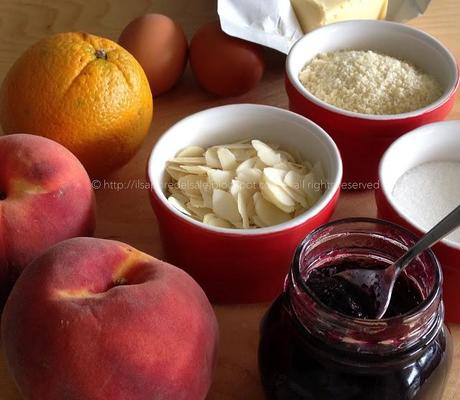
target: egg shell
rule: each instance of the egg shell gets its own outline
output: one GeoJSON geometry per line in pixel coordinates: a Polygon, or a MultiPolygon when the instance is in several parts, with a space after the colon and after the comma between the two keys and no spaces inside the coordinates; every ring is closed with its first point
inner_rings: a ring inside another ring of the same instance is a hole
{"type": "Polygon", "coordinates": [[[245,93],[254,87],[260,80],[264,71],[264,63],[262,49],[254,44],[228,35],[222,31],[219,23],[215,22],[206,25],[197,31],[192,39],[190,47],[190,63],[194,76],[203,88],[216,95],[224,97],[237,96],[245,93]]]}
{"type": "Polygon", "coordinates": [[[119,40],[119,44],[130,52],[137,60],[143,68],[148,78],[152,93],[155,97],[169,90],[175,85],[182,75],[186,66],[188,47],[187,40],[183,30],[177,23],[167,16],[159,14],[148,14],[135,19],[127,25],[121,34],[119,40]]]}

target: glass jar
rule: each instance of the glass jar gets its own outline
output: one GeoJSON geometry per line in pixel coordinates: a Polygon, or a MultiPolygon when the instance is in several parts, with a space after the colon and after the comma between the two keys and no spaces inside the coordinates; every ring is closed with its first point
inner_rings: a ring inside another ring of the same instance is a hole
{"type": "Polygon", "coordinates": [[[291,270],[286,279],[284,291],[267,312],[262,322],[259,350],[259,366],[267,399],[275,400],[441,400],[452,358],[451,337],[443,321],[444,311],[442,300],[442,273],[438,262],[432,251],[426,251],[408,266],[403,273],[416,287],[420,292],[422,300],[420,304],[405,314],[380,320],[353,318],[337,312],[318,302],[305,283],[311,270],[347,261],[357,262],[365,261],[367,265],[380,264],[390,264],[416,242],[416,237],[401,227],[387,222],[371,219],[358,218],[338,221],[323,226],[311,233],[296,250],[291,270]]]}

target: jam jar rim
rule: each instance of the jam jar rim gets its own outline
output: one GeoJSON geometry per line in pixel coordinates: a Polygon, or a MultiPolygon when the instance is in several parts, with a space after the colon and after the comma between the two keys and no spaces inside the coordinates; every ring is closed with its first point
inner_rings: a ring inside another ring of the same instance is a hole
{"type": "Polygon", "coordinates": [[[403,314],[387,318],[376,319],[374,318],[358,318],[341,313],[318,301],[307,285],[305,280],[301,277],[301,257],[306,246],[315,235],[330,227],[354,223],[368,223],[381,225],[396,229],[400,231],[416,242],[420,238],[404,227],[393,222],[378,218],[360,217],[353,217],[335,220],[327,223],[315,229],[307,235],[297,247],[295,251],[291,268],[291,272],[295,283],[317,303],[317,307],[324,312],[330,313],[350,322],[366,324],[374,324],[377,322],[388,322],[403,318],[413,318],[422,314],[429,309],[439,296],[442,289],[443,278],[441,267],[439,261],[431,248],[427,249],[422,253],[428,256],[435,267],[435,278],[433,288],[427,297],[414,308],[403,314]]]}

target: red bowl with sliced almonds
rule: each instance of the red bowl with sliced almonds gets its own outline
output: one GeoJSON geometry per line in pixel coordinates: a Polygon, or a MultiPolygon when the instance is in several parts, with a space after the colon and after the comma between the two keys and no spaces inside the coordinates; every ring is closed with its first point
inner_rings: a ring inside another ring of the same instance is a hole
{"type": "Polygon", "coordinates": [[[164,253],[167,260],[189,272],[204,289],[211,301],[219,303],[252,303],[272,300],[280,293],[296,247],[309,232],[330,219],[339,197],[342,174],[342,166],[339,152],[334,142],[324,130],[304,117],[286,110],[263,105],[237,104],[208,109],[185,118],[166,131],[154,147],[148,165],[148,178],[151,185],[151,202],[158,221],[164,253]],[[192,145],[197,145],[205,148],[215,145],[235,142],[249,138],[275,143],[286,149],[296,149],[303,159],[321,163],[327,183],[324,192],[314,206],[289,221],[274,226],[248,229],[222,228],[205,224],[181,212],[169,202],[166,194],[167,176],[165,172],[166,164],[182,149],[192,145]]]}

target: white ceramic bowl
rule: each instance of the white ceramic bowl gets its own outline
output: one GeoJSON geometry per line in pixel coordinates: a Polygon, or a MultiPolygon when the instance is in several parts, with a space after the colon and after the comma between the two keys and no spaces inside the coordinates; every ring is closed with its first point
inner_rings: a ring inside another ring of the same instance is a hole
{"type": "MultiPolygon", "coordinates": [[[[426,125],[407,133],[392,144],[385,153],[380,163],[379,170],[380,186],[376,193],[376,199],[379,217],[396,222],[421,235],[427,231],[415,220],[409,216],[394,197],[392,193],[396,183],[403,174],[414,167],[432,161],[460,161],[460,121],[446,121],[426,125]]],[[[460,244],[449,239],[445,239],[433,248],[440,261],[444,275],[444,296],[447,313],[447,320],[460,323],[460,289],[460,244]]],[[[460,181],[451,183],[460,185],[460,181]]],[[[460,199],[457,200],[460,206],[460,199]]]]}

